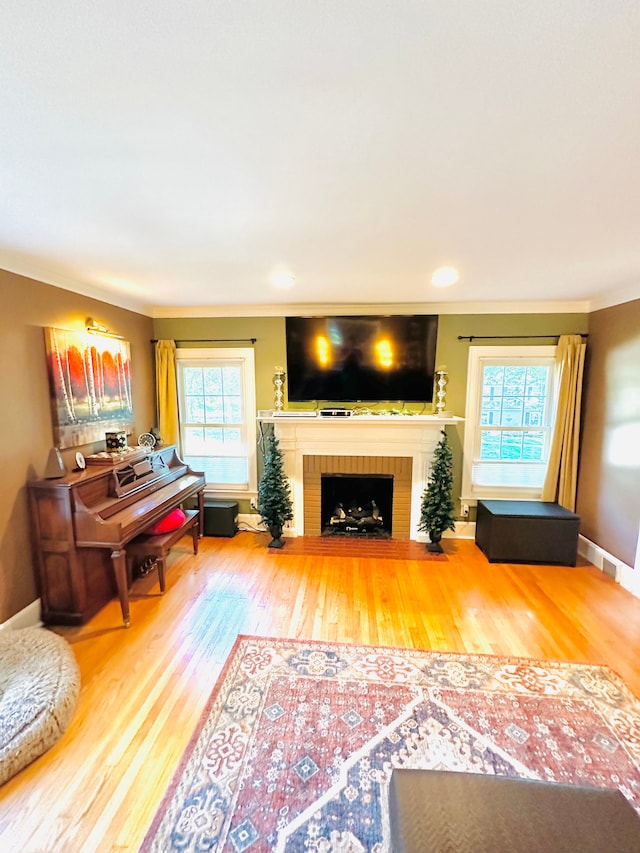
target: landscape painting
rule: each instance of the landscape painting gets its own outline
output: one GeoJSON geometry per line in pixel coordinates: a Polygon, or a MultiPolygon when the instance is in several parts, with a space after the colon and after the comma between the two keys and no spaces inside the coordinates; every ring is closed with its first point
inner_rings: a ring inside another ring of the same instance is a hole
{"type": "Polygon", "coordinates": [[[53,328],[44,328],[55,447],[66,448],[103,440],[106,432],[120,430],[132,431],[133,423],[130,347],[128,342],[109,336],[67,331],[53,328]]]}

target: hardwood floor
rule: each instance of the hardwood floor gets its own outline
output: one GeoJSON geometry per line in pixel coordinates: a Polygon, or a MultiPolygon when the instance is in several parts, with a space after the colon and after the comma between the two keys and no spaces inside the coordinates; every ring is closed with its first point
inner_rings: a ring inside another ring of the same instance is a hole
{"type": "Polygon", "coordinates": [[[288,552],[266,549],[267,535],[242,533],[231,539],[204,538],[198,556],[191,554],[190,539],[183,539],[169,557],[166,594],[160,597],[155,574],[136,581],[132,589],[131,628],[124,629],[115,599],[84,627],[55,629],[72,644],[81,670],[82,688],[78,709],[67,733],[52,749],[0,789],[0,850],[24,853],[84,853],[137,850],[238,633],[281,636],[579,661],[609,665],[640,697],[640,602],[592,566],[564,567],[491,565],[471,541],[445,540],[447,560],[404,559],[316,554],[300,540],[288,552]]]}

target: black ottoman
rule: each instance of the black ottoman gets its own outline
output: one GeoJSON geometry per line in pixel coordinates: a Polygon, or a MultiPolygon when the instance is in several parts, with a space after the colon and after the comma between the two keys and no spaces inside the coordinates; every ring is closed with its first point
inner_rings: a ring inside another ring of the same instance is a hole
{"type": "Polygon", "coordinates": [[[392,853],[640,853],[640,818],[621,792],[614,790],[584,787],[459,772],[420,770],[393,770],[390,784],[389,803],[392,853]]]}
{"type": "Polygon", "coordinates": [[[505,500],[480,500],[477,509],[475,541],[490,562],[517,563],[538,563],[576,565],[580,519],[578,515],[553,502],[505,500]]]}

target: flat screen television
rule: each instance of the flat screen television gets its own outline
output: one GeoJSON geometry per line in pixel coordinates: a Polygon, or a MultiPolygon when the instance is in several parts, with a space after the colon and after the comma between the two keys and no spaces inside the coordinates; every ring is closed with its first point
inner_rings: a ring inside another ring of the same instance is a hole
{"type": "Polygon", "coordinates": [[[287,389],[289,402],[329,401],[342,402],[408,402],[427,403],[433,400],[438,315],[405,315],[383,316],[286,317],[287,389]]]}

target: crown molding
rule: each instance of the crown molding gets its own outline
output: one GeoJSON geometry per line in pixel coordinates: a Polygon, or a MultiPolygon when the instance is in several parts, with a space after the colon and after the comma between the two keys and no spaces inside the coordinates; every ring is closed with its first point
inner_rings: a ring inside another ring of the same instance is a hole
{"type": "Polygon", "coordinates": [[[0,269],[91,298],[156,319],[169,318],[248,317],[310,316],[363,314],[540,314],[589,313],[640,299],[640,281],[625,288],[598,295],[588,300],[545,302],[528,301],[380,303],[315,303],[219,304],[190,306],[153,304],[136,297],[124,288],[115,290],[106,286],[83,281],[49,263],[4,248],[0,253],[0,269]]]}
{"type": "Polygon", "coordinates": [[[46,284],[104,302],[108,304],[148,316],[153,317],[153,306],[134,297],[125,291],[115,291],[104,286],[96,285],[82,281],[67,273],[63,272],[54,265],[32,258],[26,258],[18,253],[6,250],[0,250],[0,268],[8,272],[46,284]]]}
{"type": "Polygon", "coordinates": [[[617,290],[610,293],[603,293],[592,299],[590,303],[590,310],[591,312],[600,310],[640,299],[640,280],[634,284],[622,289],[617,290]]]}
{"type": "Polygon", "coordinates": [[[348,303],[307,304],[301,303],[277,304],[249,304],[190,306],[176,306],[158,305],[152,307],[154,319],[171,318],[242,317],[319,316],[329,315],[372,314],[532,314],[547,313],[589,313],[589,303],[585,301],[573,301],[569,302],[516,302],[400,303],[348,303]]]}

